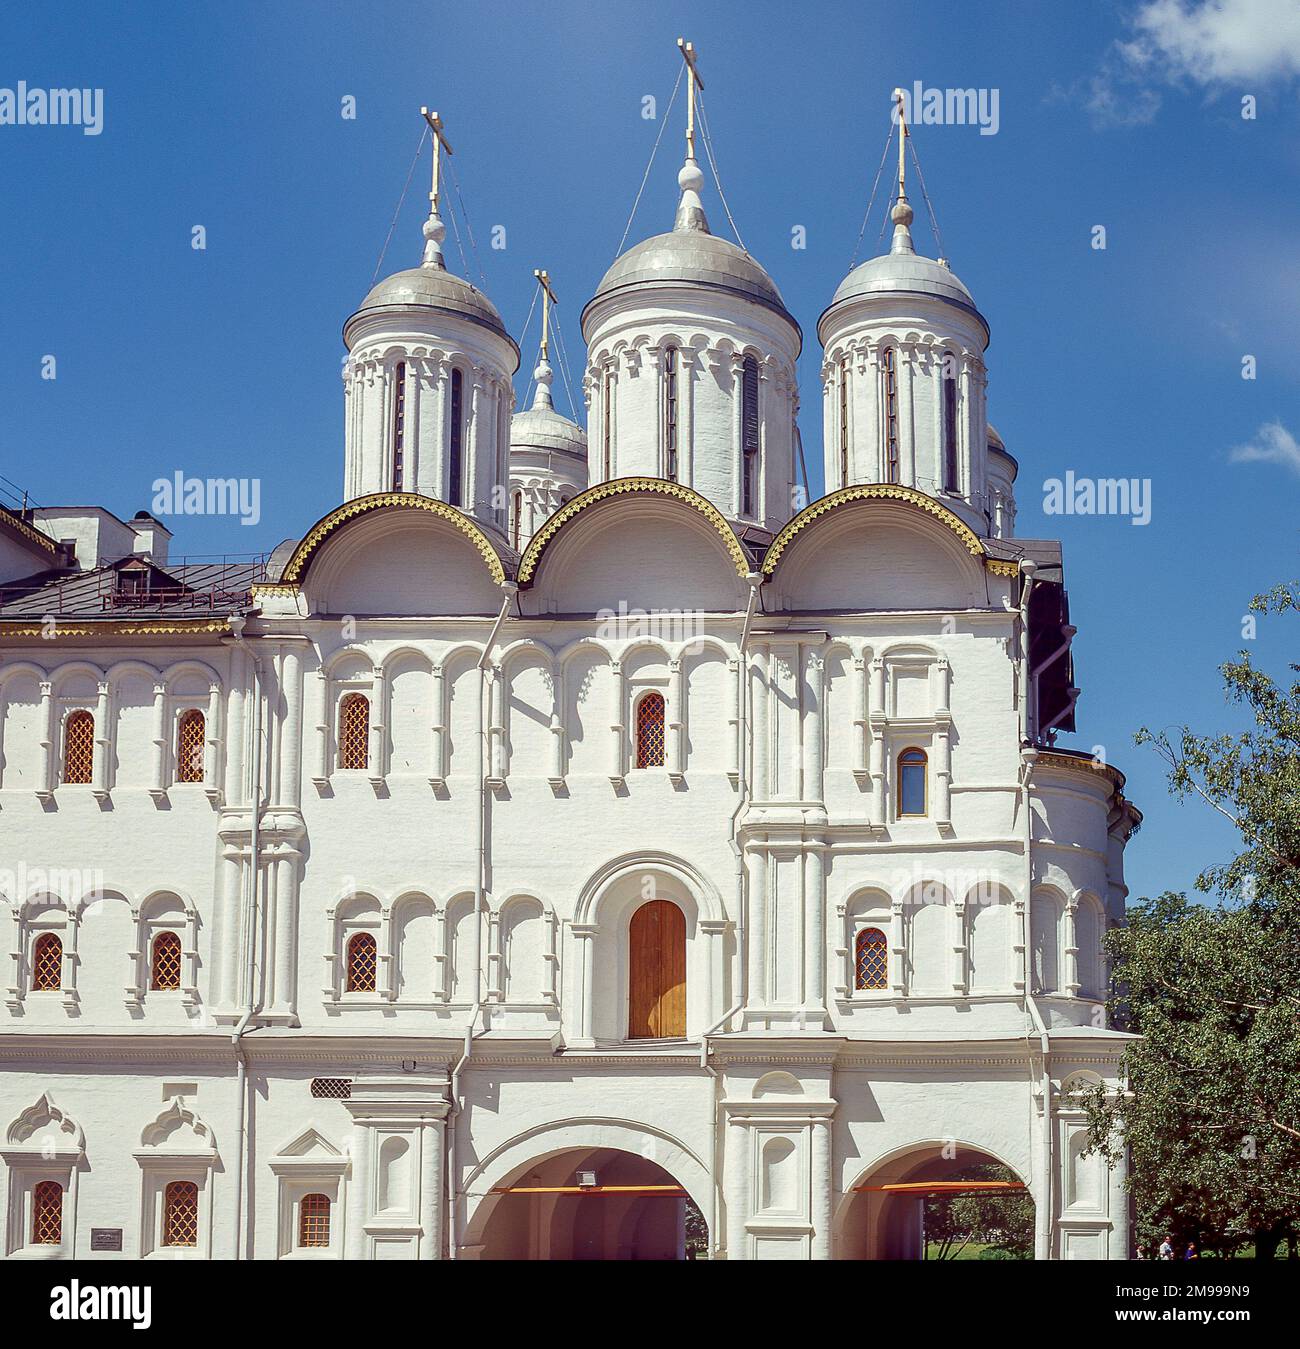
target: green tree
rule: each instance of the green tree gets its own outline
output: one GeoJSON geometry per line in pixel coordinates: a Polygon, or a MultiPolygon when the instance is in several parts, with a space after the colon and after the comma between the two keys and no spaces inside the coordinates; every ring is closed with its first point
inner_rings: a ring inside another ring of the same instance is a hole
{"type": "MultiPolygon", "coordinates": [[[[1174,796],[1198,798],[1231,820],[1241,837],[1241,851],[1198,876],[1197,889],[1214,898],[1210,904],[1169,892],[1130,907],[1127,927],[1111,932],[1106,942],[1115,972],[1110,1009],[1114,1024],[1144,1037],[1126,1052],[1128,1092],[1110,1099],[1100,1090],[1088,1100],[1092,1142],[1113,1162],[1121,1135],[1129,1148],[1139,1244],[1149,1248],[1166,1234],[1226,1256],[1253,1242],[1256,1256],[1271,1257],[1285,1238],[1293,1257],[1300,1204],[1300,681],[1281,688],[1244,653],[1221,668],[1229,698],[1247,710],[1254,724],[1241,733],[1201,736],[1186,728],[1157,734],[1143,727],[1136,738],[1163,756],[1174,796]]],[[[1300,590],[1292,583],[1251,601],[1255,613],[1294,614],[1300,607],[1300,590]]]]}
{"type": "MultiPolygon", "coordinates": [[[[968,1244],[975,1243],[1006,1258],[1029,1259],[1032,1255],[1034,1235],[1034,1204],[1027,1190],[1006,1192],[992,1191],[931,1195],[925,1199],[924,1224],[928,1259],[957,1259],[968,1244]]],[[[999,1164],[985,1163],[968,1166],[944,1176],[944,1180],[1016,1181],[1016,1175],[999,1164]]]]}

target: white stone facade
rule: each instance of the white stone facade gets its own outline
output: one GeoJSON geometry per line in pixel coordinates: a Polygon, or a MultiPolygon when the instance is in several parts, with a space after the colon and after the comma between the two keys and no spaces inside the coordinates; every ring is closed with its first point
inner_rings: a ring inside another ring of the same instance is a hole
{"type": "MultiPolygon", "coordinates": [[[[0,1029],[5,1255],[16,1258],[104,1255],[102,1231],[118,1232],[125,1257],[442,1258],[671,1256],[684,1250],[683,1200],[604,1192],[602,1184],[677,1185],[700,1210],[712,1258],[880,1258],[918,1254],[917,1201],[882,1188],[974,1161],[1002,1162],[1033,1194],[1038,1258],[1125,1258],[1129,1247],[1123,1172],[1084,1155],[1072,1086],[1115,1079],[1126,1037],[1104,1028],[1102,934],[1124,918],[1123,847],[1137,819],[1115,770],[1049,747],[1050,694],[1030,658],[1033,589],[1060,584],[1042,546],[1009,547],[1010,504],[994,526],[985,513],[993,460],[1008,504],[1015,463],[985,435],[981,343],[965,335],[961,490],[932,491],[926,395],[913,392],[905,478],[884,480],[862,446],[844,488],[794,515],[795,329],[766,307],[688,286],[588,309],[591,478],[556,525],[532,520],[517,555],[485,484],[507,482],[509,339],[429,305],[350,321],[345,497],[235,616],[142,614],[67,622],[47,641],[38,622],[4,619],[0,691],[4,1028],[0,1029]],[[683,927],[682,977],[652,1005],[669,1033],[646,1035],[633,931],[644,905],[667,902],[683,927]],[[748,519],[739,504],[736,408],[737,362],[752,344],[761,360],[761,489],[748,519]],[[467,497],[448,505],[445,370],[463,355],[472,383],[467,497]],[[670,336],[684,363],[679,473],[664,472],[659,355],[670,336]],[[391,370],[402,361],[411,392],[402,473],[393,479],[391,370]],[[616,392],[616,460],[598,464],[611,371],[616,392]],[[84,772],[75,756],[86,713],[93,720],[84,772]],[[58,1186],[58,1240],[48,1233],[51,1184],[58,1186]]],[[[949,332],[941,315],[903,339],[914,385],[949,332]]],[[[843,352],[869,371],[876,335],[856,327],[843,352]]],[[[867,394],[851,405],[855,429],[873,414],[867,394]]]]}

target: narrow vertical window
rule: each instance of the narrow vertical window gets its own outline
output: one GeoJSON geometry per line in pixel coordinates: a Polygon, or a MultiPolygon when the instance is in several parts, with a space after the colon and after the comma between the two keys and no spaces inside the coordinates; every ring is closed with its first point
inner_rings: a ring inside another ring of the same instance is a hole
{"type": "Polygon", "coordinates": [[[63,1188],[57,1181],[45,1180],[36,1183],[32,1191],[32,1224],[31,1241],[33,1245],[60,1245],[62,1238],[62,1222],[63,1188]]]}
{"type": "Polygon", "coordinates": [[[515,550],[519,548],[522,509],[522,492],[517,491],[512,494],[511,505],[511,522],[510,533],[511,543],[515,550]]]}
{"type": "Polygon", "coordinates": [[[172,931],[163,931],[155,936],[152,947],[150,989],[158,991],[170,991],[179,990],[181,983],[182,946],[178,934],[172,931]]]}
{"type": "Polygon", "coordinates": [[[448,501],[455,506],[462,507],[464,428],[463,403],[463,373],[458,369],[453,369],[451,376],[448,501]]]}
{"type": "Polygon", "coordinates": [[[348,941],[346,955],[346,977],[345,992],[375,993],[377,986],[377,944],[374,936],[367,932],[360,932],[353,935],[348,941]]]}
{"type": "Polygon", "coordinates": [[[403,491],[406,410],[406,362],[398,362],[394,370],[394,388],[392,430],[392,491],[403,491]]]}
{"type": "Polygon", "coordinates": [[[644,695],[637,704],[635,723],[636,749],[636,767],[641,768],[663,766],[665,762],[665,705],[663,696],[655,691],[644,695]]]}
{"type": "Polygon", "coordinates": [[[860,990],[884,990],[887,986],[888,949],[885,934],[879,928],[864,928],[858,932],[855,943],[855,987],[860,990]]]}
{"type": "Polygon", "coordinates": [[[37,992],[58,991],[62,986],[63,947],[61,939],[56,933],[44,932],[35,940],[32,953],[32,991],[37,992]]]}
{"type": "Polygon", "coordinates": [[[339,711],[338,740],[338,765],[340,769],[366,769],[368,765],[369,719],[369,701],[363,694],[349,693],[341,701],[339,711]]]}
{"type": "Polygon", "coordinates": [[[92,780],[94,745],[94,716],[90,711],[82,709],[71,712],[65,720],[64,730],[63,783],[68,784],[89,784],[92,780]]]}
{"type": "Polygon", "coordinates": [[[900,754],[898,760],[898,816],[924,816],[927,812],[927,756],[923,750],[911,747],[900,754]]]}
{"type": "Polygon", "coordinates": [[[163,1231],[161,1245],[165,1247],[196,1247],[198,1235],[198,1187],[194,1181],[174,1181],[167,1185],[164,1194],[163,1231]]]}
{"type": "Polygon", "coordinates": [[[664,468],[665,478],[676,482],[678,473],[678,372],[679,354],[677,346],[667,346],[663,353],[663,366],[664,468]]]}
{"type": "Polygon", "coordinates": [[[899,432],[896,352],[892,347],[884,347],[881,351],[882,432],[886,481],[894,483],[899,481],[899,432]]]}
{"type": "Polygon", "coordinates": [[[331,1202],[328,1196],[318,1193],[304,1195],[300,1205],[299,1228],[299,1246],[306,1248],[319,1248],[328,1247],[330,1242],[330,1218],[331,1202]]]}
{"type": "Polygon", "coordinates": [[[955,360],[951,353],[945,351],[941,363],[943,459],[943,489],[950,492],[958,492],[957,415],[958,393],[955,360]]]}
{"type": "Polygon", "coordinates": [[[177,724],[176,751],[176,781],[184,783],[201,783],[204,777],[205,719],[204,713],[196,709],[184,711],[177,724]]]}
{"type": "Polygon", "coordinates": [[[612,370],[606,370],[603,379],[601,408],[602,416],[602,459],[603,467],[602,480],[609,480],[612,474],[613,397],[614,393],[614,378],[612,370]]]}
{"type": "Polygon", "coordinates": [[[849,418],[850,394],[850,358],[846,356],[841,360],[839,375],[839,438],[840,460],[840,486],[849,485],[849,418]]]}
{"type": "Polygon", "coordinates": [[[758,467],[758,455],[760,436],[758,407],[759,391],[759,369],[757,360],[752,356],[746,356],[742,368],[742,498],[741,513],[749,518],[756,514],[758,467]]]}

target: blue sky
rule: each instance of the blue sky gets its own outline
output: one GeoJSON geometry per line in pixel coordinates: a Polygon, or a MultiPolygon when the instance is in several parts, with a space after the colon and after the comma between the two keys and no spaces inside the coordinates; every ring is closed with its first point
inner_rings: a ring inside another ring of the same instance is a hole
{"type": "MultiPolygon", "coordinates": [[[[1233,725],[1216,666],[1238,649],[1249,596],[1295,574],[1300,464],[1300,253],[1297,249],[1300,0],[1162,0],[1084,5],[844,4],[427,3],[9,6],[0,19],[0,86],[103,88],[104,130],[0,126],[0,284],[8,316],[0,349],[0,471],[42,504],[99,502],[125,516],[149,504],[153,479],[174,474],[260,477],[263,519],[255,529],[225,518],[175,520],[177,554],[258,552],[304,530],[340,499],[342,472],[341,324],[368,289],[421,131],[422,102],[444,113],[489,295],[517,335],[530,306],[533,267],[551,269],[574,375],[580,366],[579,310],[613,257],[660,123],[641,117],[647,93],[664,109],[679,66],[675,37],[696,42],[722,183],[746,245],[772,274],[807,335],[800,373],[805,444],[820,487],[817,319],[849,264],[888,127],[889,91],[897,84],[998,90],[999,131],[919,126],[914,137],[951,262],[991,322],[989,413],[1020,463],[1018,533],[1063,539],[1076,638],[1080,734],[1062,742],[1103,752],[1123,769],[1148,822],[1128,853],[1134,894],[1183,887],[1232,845],[1232,831],[1203,806],[1170,802],[1155,755],[1132,747],[1133,729],[1186,721],[1205,731],[1233,725]],[[1066,474],[1151,479],[1152,521],[1043,515],[1043,482],[1066,474]],[[1265,457],[1234,462],[1233,447],[1262,445],[1265,457]],[[1258,379],[1240,378],[1246,354],[1258,358],[1258,379]],[[505,250],[488,246],[493,225],[505,225],[505,250]],[[57,357],[57,380],[39,377],[47,354],[57,357]],[[1093,226],[1106,226],[1107,249],[1091,248],[1093,226]],[[1245,94],[1258,99],[1255,120],[1240,116],[1245,94]],[[207,249],[191,248],[193,226],[205,226],[207,249]],[[806,227],[807,248],[790,247],[795,225],[806,227]]],[[[680,98],[628,242],[670,225],[683,136],[680,98]]],[[[428,164],[417,168],[384,270],[418,261],[428,164]]],[[[1294,620],[1267,619],[1250,648],[1273,671],[1295,656],[1294,620]]],[[[704,196],[716,233],[727,227],[711,182],[704,196]]],[[[859,256],[876,251],[882,198],[859,256]]],[[[935,252],[917,198],[920,249],[935,252]]],[[[521,396],[537,335],[526,342],[521,396]]]]}

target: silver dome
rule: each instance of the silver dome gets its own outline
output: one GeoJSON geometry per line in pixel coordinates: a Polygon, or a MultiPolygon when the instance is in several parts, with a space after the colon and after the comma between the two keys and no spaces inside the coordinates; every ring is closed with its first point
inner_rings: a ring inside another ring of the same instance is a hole
{"type": "Polygon", "coordinates": [[[424,265],[400,271],[379,281],[371,290],[345,325],[344,334],[356,318],[371,311],[393,307],[426,307],[453,314],[492,330],[514,345],[496,308],[483,293],[467,281],[441,267],[424,265]]]}
{"type": "Polygon", "coordinates": [[[989,324],[977,308],[969,290],[948,267],[935,260],[909,252],[893,252],[867,260],[851,271],[840,284],[818,323],[819,334],[826,320],[839,305],[865,296],[891,294],[912,294],[930,296],[959,306],[974,316],[987,329],[989,324]]]}
{"type": "Polygon", "coordinates": [[[648,238],[623,253],[607,271],[583,312],[584,334],[587,314],[595,303],[621,290],[689,283],[737,295],[762,305],[784,318],[798,331],[799,325],[786,308],[778,288],[762,267],[737,245],[697,228],[675,230],[648,238]]]}
{"type": "Polygon", "coordinates": [[[575,423],[551,408],[534,406],[533,408],[516,414],[511,418],[510,433],[510,447],[554,451],[573,455],[585,461],[587,457],[587,440],[585,432],[575,423]]]}

